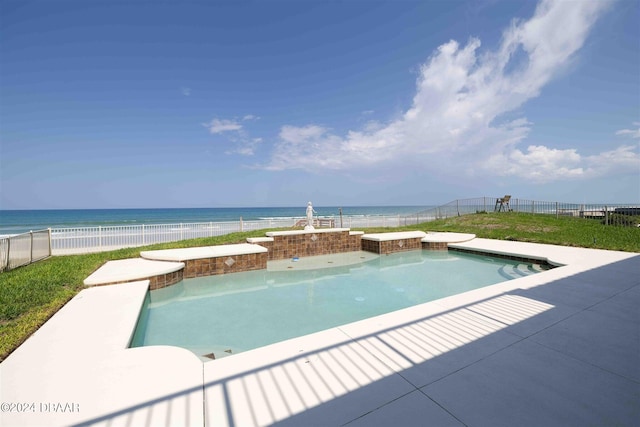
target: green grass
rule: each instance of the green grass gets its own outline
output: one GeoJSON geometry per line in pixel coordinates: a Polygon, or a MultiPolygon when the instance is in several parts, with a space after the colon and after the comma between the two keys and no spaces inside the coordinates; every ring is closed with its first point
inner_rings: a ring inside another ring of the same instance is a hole
{"type": "Polygon", "coordinates": [[[83,280],[107,261],[138,257],[141,250],[154,250],[174,248],[218,245],[245,242],[247,237],[264,236],[265,230],[251,232],[237,233],[209,238],[202,238],[170,243],[159,244],[138,248],[130,248],[107,252],[81,255],[57,256],[6,272],[0,274],[0,362],[84,287],[83,280]]]}
{"type": "Polygon", "coordinates": [[[471,233],[483,238],[541,243],[632,252],[640,252],[640,228],[605,225],[598,220],[567,217],[556,217],[552,215],[539,215],[509,212],[511,213],[484,213],[468,215],[430,222],[407,228],[427,231],[445,231],[471,233]]]}
{"type": "MultiPolygon", "coordinates": [[[[66,256],[58,256],[7,272],[0,273],[0,361],[5,358],[49,318],[83,288],[83,280],[107,261],[138,257],[139,251],[237,243],[246,241],[247,237],[264,236],[266,229],[252,232],[235,233],[223,236],[190,240],[93,254],[66,256]]],[[[640,252],[640,227],[617,227],[602,225],[598,220],[590,220],[518,213],[488,213],[468,215],[416,225],[396,228],[374,228],[358,229],[369,233],[405,230],[441,231],[473,233],[484,238],[511,240],[636,252],[640,252]]]]}

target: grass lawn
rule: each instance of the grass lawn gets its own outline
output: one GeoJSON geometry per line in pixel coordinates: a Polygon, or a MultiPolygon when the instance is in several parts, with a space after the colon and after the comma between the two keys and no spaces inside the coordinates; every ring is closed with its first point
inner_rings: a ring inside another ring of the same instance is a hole
{"type": "Polygon", "coordinates": [[[542,215],[508,212],[510,213],[485,213],[466,215],[422,224],[407,228],[428,231],[446,231],[472,233],[478,237],[503,240],[510,240],[591,248],[635,252],[640,252],[640,227],[603,225],[599,220],[568,217],[556,217],[552,215],[542,215]]]}
{"type": "MultiPolygon", "coordinates": [[[[227,244],[245,242],[247,237],[264,236],[265,230],[198,239],[92,254],[53,257],[33,264],[0,274],[0,361],[5,358],[69,300],[84,288],[83,280],[107,261],[138,257],[140,251],[162,249],[227,244]]],[[[635,252],[640,252],[640,228],[606,226],[596,220],[515,213],[480,213],[398,228],[375,228],[359,229],[368,232],[387,232],[405,230],[443,231],[473,233],[482,238],[500,239],[635,252]]]]}
{"type": "Polygon", "coordinates": [[[234,233],[223,236],[196,239],[92,254],[61,256],[56,256],[11,271],[0,273],[0,361],[6,357],[68,301],[85,287],[83,283],[84,279],[107,261],[138,257],[140,251],[199,246],[207,246],[245,242],[247,237],[264,236],[265,230],[252,232],[234,233]]]}

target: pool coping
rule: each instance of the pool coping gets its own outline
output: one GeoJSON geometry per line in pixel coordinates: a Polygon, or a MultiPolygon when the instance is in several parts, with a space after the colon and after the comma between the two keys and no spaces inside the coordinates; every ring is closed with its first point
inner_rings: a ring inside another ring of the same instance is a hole
{"type": "Polygon", "coordinates": [[[427,233],[420,231],[404,231],[400,232],[378,233],[367,233],[362,236],[362,240],[368,240],[376,242],[385,242],[394,240],[411,239],[421,239],[427,237],[427,233]]]}
{"type": "MultiPolygon", "coordinates": [[[[548,374],[564,384],[577,372],[606,382],[613,397],[639,388],[640,378],[598,361],[578,362],[572,348],[586,345],[573,335],[561,345],[543,339],[557,330],[572,331],[572,319],[597,312],[603,328],[638,323],[638,319],[620,318],[620,312],[604,315],[596,309],[614,300],[618,304],[640,303],[640,254],[477,238],[451,247],[545,260],[561,267],[523,278],[508,281],[228,357],[203,364],[192,352],[172,346],[126,349],[147,291],[145,282],[84,289],[0,364],[0,394],[3,402],[34,403],[34,412],[0,412],[1,425],[124,425],[128,424],[213,425],[267,425],[284,420],[294,424],[325,424],[382,425],[387,414],[409,414],[445,417],[452,426],[471,422],[467,411],[474,410],[473,417],[496,417],[503,424],[518,411],[484,413],[462,390],[476,386],[491,389],[482,399],[488,399],[499,408],[503,401],[510,401],[510,388],[496,390],[481,380],[485,367],[498,362],[511,366],[511,377],[502,378],[499,371],[494,373],[497,382],[524,377],[530,369],[546,380],[548,374]],[[422,330],[424,324],[446,326],[449,340],[462,342],[458,348],[442,349],[439,356],[428,357],[442,342],[422,330]],[[50,403],[69,404],[68,411],[52,411],[50,403]],[[525,303],[529,317],[514,317],[514,309],[521,310],[525,303]],[[564,294],[579,289],[573,300],[564,294]],[[527,359],[529,354],[540,354],[540,358],[527,359]],[[462,329],[454,329],[460,323],[467,325],[462,329]],[[562,362],[548,365],[548,359],[562,362]],[[534,365],[519,364],[523,359],[534,365]]],[[[544,394],[552,391],[540,386],[540,382],[509,383],[529,400],[531,409],[517,408],[530,421],[558,411],[580,416],[605,416],[625,424],[631,416],[596,390],[579,392],[569,388],[569,393],[555,403],[544,394]]],[[[633,355],[638,345],[633,343],[609,357],[633,355]]],[[[627,359],[618,361],[618,365],[627,366],[627,359]]]]}
{"type": "Polygon", "coordinates": [[[301,235],[314,234],[333,233],[337,233],[341,232],[350,231],[350,228],[312,228],[314,229],[295,230],[275,231],[271,231],[264,233],[268,237],[277,237],[288,236],[301,235]]]}
{"type": "Polygon", "coordinates": [[[475,234],[465,233],[443,232],[429,232],[422,240],[423,243],[459,243],[468,241],[473,240],[476,236],[475,234]]]}
{"type": "Polygon", "coordinates": [[[161,276],[180,271],[186,266],[183,262],[171,262],[159,261],[141,258],[131,258],[129,259],[115,260],[107,262],[95,271],[83,281],[85,286],[95,286],[115,284],[143,280],[152,277],[161,276]]]}
{"type": "Polygon", "coordinates": [[[140,257],[146,259],[158,261],[167,261],[182,262],[190,260],[209,258],[255,254],[268,252],[267,249],[261,246],[249,243],[241,243],[237,244],[228,244],[216,246],[209,246],[188,248],[170,249],[146,251],[140,252],[140,257]]]}

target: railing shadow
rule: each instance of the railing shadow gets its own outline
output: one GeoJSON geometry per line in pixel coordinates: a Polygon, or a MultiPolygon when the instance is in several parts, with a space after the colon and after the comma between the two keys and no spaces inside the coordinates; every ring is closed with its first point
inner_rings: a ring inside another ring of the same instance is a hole
{"type": "MultiPolygon", "coordinates": [[[[427,306],[430,312],[414,320],[385,327],[372,327],[370,322],[359,322],[339,328],[346,338],[326,347],[313,342],[319,335],[310,336],[304,343],[311,350],[289,350],[289,356],[282,358],[261,349],[265,362],[258,367],[245,369],[238,363],[223,359],[204,365],[204,386],[187,389],[86,421],[76,426],[123,424],[128,425],[159,425],[154,407],[189,398],[192,393],[204,391],[204,414],[206,426],[319,425],[344,425],[393,401],[432,384],[600,303],[639,285],[640,255],[628,259],[535,286],[510,290],[458,306],[433,304],[427,306]]],[[[619,413],[619,407],[610,409],[600,407],[593,410],[622,420],[621,425],[634,416],[629,413],[619,413]]],[[[456,421],[455,416],[431,401],[438,411],[456,421]]],[[[630,351],[622,355],[633,358],[638,355],[630,351]]],[[[161,420],[160,425],[171,425],[168,420],[161,420]]],[[[246,352],[233,358],[249,357],[246,352]]],[[[193,425],[187,418],[182,425],[193,425]]],[[[197,405],[201,402],[185,402],[189,405],[197,405]]],[[[629,360],[623,360],[622,364],[628,366],[629,360]]],[[[636,315],[636,327],[640,323],[636,315]]]]}

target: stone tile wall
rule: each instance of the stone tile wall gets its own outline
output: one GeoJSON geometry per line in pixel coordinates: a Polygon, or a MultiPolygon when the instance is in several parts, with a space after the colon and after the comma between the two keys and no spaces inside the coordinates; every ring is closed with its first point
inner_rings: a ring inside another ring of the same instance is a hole
{"type": "Polygon", "coordinates": [[[273,246],[269,250],[269,260],[276,260],[297,257],[303,257],[339,253],[361,250],[355,246],[360,236],[350,236],[348,230],[336,232],[311,233],[284,235],[274,236],[273,246]]]}
{"type": "Polygon", "coordinates": [[[375,241],[366,239],[362,239],[362,250],[363,250],[380,254],[386,254],[398,252],[422,249],[421,237],[416,238],[403,239],[384,241],[375,241]]]}
{"type": "Polygon", "coordinates": [[[267,265],[267,253],[259,253],[255,254],[234,255],[228,256],[189,260],[185,260],[184,278],[189,278],[232,273],[237,272],[266,269],[267,265]]]}
{"type": "MultiPolygon", "coordinates": [[[[269,252],[263,253],[236,255],[189,260],[184,260],[185,265],[184,269],[170,273],[136,280],[150,280],[149,290],[154,290],[163,288],[177,283],[183,279],[263,269],[267,269],[267,260],[271,260],[320,255],[357,251],[361,250],[362,239],[360,234],[350,235],[349,230],[340,232],[299,234],[280,236],[275,236],[273,242],[264,242],[254,243],[266,248],[269,252]]],[[[133,281],[131,280],[116,282],[103,284],[105,285],[119,284],[133,281]]]]}
{"type": "Polygon", "coordinates": [[[272,241],[268,242],[260,242],[252,243],[258,245],[267,249],[268,250],[267,255],[267,259],[269,260],[273,260],[273,251],[274,243],[275,242],[272,241]]]}
{"type": "Polygon", "coordinates": [[[149,278],[150,282],[149,289],[152,290],[158,289],[170,286],[179,282],[183,279],[183,270],[179,270],[175,272],[157,276],[149,278]]]}
{"type": "Polygon", "coordinates": [[[448,243],[446,242],[422,242],[422,249],[429,250],[447,250],[448,248],[448,243]]]}
{"type": "Polygon", "coordinates": [[[379,255],[380,251],[380,244],[381,242],[363,239],[361,241],[361,246],[362,250],[370,252],[378,253],[379,255]]]}
{"type": "Polygon", "coordinates": [[[347,252],[359,251],[362,250],[362,234],[356,234],[354,235],[348,235],[347,248],[347,252]]]}

